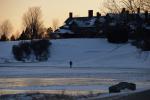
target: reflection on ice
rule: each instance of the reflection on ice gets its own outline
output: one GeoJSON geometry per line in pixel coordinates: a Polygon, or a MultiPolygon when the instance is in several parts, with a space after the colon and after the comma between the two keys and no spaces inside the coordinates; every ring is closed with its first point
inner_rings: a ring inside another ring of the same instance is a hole
{"type": "Polygon", "coordinates": [[[25,67],[21,68],[17,67],[1,67],[0,74],[0,90],[27,90],[25,91],[31,90],[29,91],[34,90],[36,91],[41,90],[41,91],[45,90],[49,90],[53,91],[57,90],[57,91],[61,90],[76,91],[89,91],[93,90],[98,91],[108,92],[108,87],[119,82],[125,81],[129,82],[133,82],[137,84],[137,88],[139,88],[150,87],[150,81],[149,76],[150,78],[150,70],[148,69],[133,69],[135,68],[130,69],[118,68],[71,68],[73,69],[62,68],[56,67],[58,68],[46,67],[25,67]]]}

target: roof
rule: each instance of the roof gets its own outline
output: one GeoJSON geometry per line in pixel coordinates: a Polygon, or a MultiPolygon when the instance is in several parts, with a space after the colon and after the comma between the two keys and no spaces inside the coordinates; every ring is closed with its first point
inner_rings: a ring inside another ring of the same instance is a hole
{"type": "MultiPolygon", "coordinates": [[[[140,18],[144,19],[145,17],[145,13],[139,13],[141,14],[135,13],[131,14],[130,12],[129,16],[135,16],[139,15],[140,18]]],[[[120,16],[122,14],[118,13],[120,14],[111,13],[106,14],[109,15],[111,17],[115,17],[115,18],[120,16]]],[[[148,16],[150,16],[150,13],[148,13],[148,16]]]]}
{"type": "MultiPolygon", "coordinates": [[[[125,19],[124,18],[128,17],[123,13],[120,14],[108,13],[106,16],[101,16],[85,17],[75,17],[66,19],[65,24],[56,31],[54,32],[57,33],[63,33],[61,34],[66,33],[72,34],[75,32],[71,31],[70,26],[74,24],[78,26],[79,30],[80,28],[83,29],[87,29],[87,31],[91,31],[92,30],[93,32],[93,28],[97,27],[98,24],[98,26],[100,25],[104,25],[104,23],[105,23],[107,19],[107,15],[109,16],[108,18],[110,18],[110,22],[109,25],[114,26],[116,26],[114,25],[118,23],[116,22],[122,22],[120,21],[125,19]]],[[[136,27],[134,26],[141,24],[141,22],[139,21],[142,21],[143,22],[145,18],[145,13],[139,13],[141,14],[134,13],[136,14],[129,14],[130,20],[129,18],[130,22],[128,22],[128,25],[133,29],[136,27]],[[140,17],[135,17],[138,15],[140,17]],[[137,20],[140,18],[141,20],[137,20]]],[[[148,26],[144,27],[147,29],[150,29],[150,27],[148,26]]],[[[150,17],[150,15],[148,12],[148,17],[150,17]]]]}
{"type": "Polygon", "coordinates": [[[104,16],[100,16],[99,18],[95,17],[90,18],[88,17],[79,17],[69,18],[64,22],[68,25],[70,25],[74,22],[80,27],[94,27],[95,21],[97,20],[102,23],[106,21],[105,20],[104,16]]]}
{"type": "Polygon", "coordinates": [[[73,32],[71,30],[67,29],[60,29],[54,32],[55,33],[59,33],[63,34],[68,33],[69,34],[73,34],[73,32]]]}

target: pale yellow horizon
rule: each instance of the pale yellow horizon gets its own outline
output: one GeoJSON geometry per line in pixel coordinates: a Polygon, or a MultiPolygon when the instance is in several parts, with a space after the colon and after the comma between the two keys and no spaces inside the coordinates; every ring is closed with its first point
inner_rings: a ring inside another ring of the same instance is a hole
{"type": "Polygon", "coordinates": [[[52,20],[57,19],[59,20],[61,26],[63,24],[64,20],[68,17],[68,13],[71,12],[73,12],[73,15],[76,16],[87,16],[88,14],[88,10],[93,10],[95,15],[96,12],[99,12],[102,5],[102,1],[104,0],[0,0],[0,24],[5,20],[9,19],[11,22],[13,26],[15,31],[19,30],[20,32],[22,25],[22,18],[23,14],[27,11],[29,7],[34,7],[36,6],[41,7],[43,18],[44,24],[47,28],[48,27],[52,26],[52,20]]]}

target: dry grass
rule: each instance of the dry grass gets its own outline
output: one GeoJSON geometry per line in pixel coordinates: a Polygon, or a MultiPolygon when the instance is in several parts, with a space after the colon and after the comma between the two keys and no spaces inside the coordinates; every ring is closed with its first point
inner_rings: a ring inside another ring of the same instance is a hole
{"type": "Polygon", "coordinates": [[[76,97],[67,95],[59,94],[50,94],[42,93],[44,94],[40,93],[31,93],[27,94],[18,94],[6,95],[2,95],[0,96],[0,100],[11,100],[9,99],[14,100],[75,100],[75,98],[76,97]]]}
{"type": "Polygon", "coordinates": [[[60,91],[62,92],[57,94],[45,93],[39,93],[41,92],[33,93],[23,93],[9,94],[1,94],[0,99],[1,100],[11,100],[9,99],[14,100],[72,100],[85,99],[85,100],[90,97],[94,97],[102,94],[100,93],[95,93],[91,91],[87,92],[89,93],[85,95],[72,95],[66,94],[68,93],[64,90],[65,91],[60,91]]]}

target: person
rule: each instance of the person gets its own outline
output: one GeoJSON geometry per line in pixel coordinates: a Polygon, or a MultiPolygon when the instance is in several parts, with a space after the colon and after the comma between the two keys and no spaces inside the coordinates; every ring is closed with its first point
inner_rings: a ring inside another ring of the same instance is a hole
{"type": "Polygon", "coordinates": [[[70,64],[70,68],[72,68],[72,64],[73,64],[71,60],[69,63],[70,64]]]}

